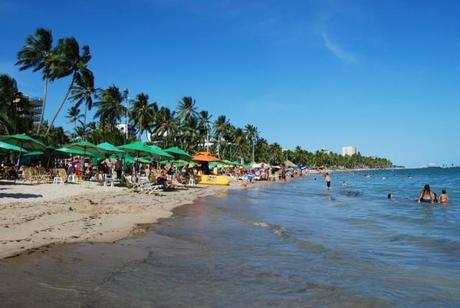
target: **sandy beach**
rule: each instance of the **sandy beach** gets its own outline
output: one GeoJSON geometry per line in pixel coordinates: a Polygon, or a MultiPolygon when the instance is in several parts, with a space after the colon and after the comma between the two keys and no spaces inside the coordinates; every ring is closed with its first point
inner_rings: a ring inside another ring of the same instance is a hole
{"type": "Polygon", "coordinates": [[[173,209],[179,206],[192,203],[198,198],[224,191],[235,186],[223,187],[198,187],[158,193],[154,195],[130,192],[126,188],[116,187],[102,187],[92,183],[83,185],[79,184],[56,185],[50,184],[28,185],[15,184],[0,185],[0,259],[18,255],[46,245],[55,244],[87,241],[102,242],[109,242],[125,238],[137,230],[139,225],[155,223],[160,219],[171,217],[173,209]]]}

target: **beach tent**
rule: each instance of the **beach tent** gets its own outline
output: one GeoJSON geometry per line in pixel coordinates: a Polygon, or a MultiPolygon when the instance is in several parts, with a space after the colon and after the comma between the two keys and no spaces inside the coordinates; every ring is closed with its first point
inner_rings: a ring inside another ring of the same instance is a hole
{"type": "Polygon", "coordinates": [[[0,142],[0,151],[3,152],[19,152],[26,153],[27,151],[21,147],[11,144],[1,141],[0,142]]]}
{"type": "Polygon", "coordinates": [[[190,154],[183,150],[177,147],[171,147],[164,150],[164,151],[172,155],[177,159],[180,159],[189,160],[192,158],[190,154]]]}
{"type": "Polygon", "coordinates": [[[221,160],[213,155],[209,152],[197,152],[193,157],[192,159],[193,161],[198,163],[207,162],[220,162],[221,160]]]}
{"type": "Polygon", "coordinates": [[[47,146],[40,141],[31,137],[26,134],[16,134],[14,135],[6,135],[0,136],[0,140],[9,144],[18,146],[26,150],[45,150],[47,146]]]}

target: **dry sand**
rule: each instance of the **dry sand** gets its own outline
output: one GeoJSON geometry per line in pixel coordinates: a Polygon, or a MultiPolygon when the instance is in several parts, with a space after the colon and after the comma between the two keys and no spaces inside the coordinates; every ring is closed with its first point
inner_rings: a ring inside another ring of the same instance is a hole
{"type": "Polygon", "coordinates": [[[114,187],[114,188],[97,186],[93,184],[73,184],[57,185],[49,184],[27,185],[15,184],[17,185],[0,185],[0,259],[15,256],[27,251],[51,244],[87,241],[101,241],[105,242],[114,241],[128,236],[135,231],[139,225],[155,223],[160,219],[170,217],[174,208],[178,206],[192,203],[198,198],[211,195],[229,188],[225,187],[204,187],[184,189],[168,192],[161,192],[157,195],[152,195],[130,192],[125,188],[114,187]]]}

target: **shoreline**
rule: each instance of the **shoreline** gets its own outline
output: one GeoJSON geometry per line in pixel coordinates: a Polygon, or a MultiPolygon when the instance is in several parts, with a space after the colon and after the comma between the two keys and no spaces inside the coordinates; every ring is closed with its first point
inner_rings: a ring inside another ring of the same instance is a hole
{"type": "MultiPolygon", "coordinates": [[[[228,186],[200,186],[153,194],[133,193],[124,188],[111,188],[92,185],[88,188],[81,185],[68,185],[64,186],[49,184],[40,184],[27,186],[28,190],[20,185],[11,185],[12,190],[20,191],[25,198],[17,201],[9,202],[11,198],[0,199],[0,260],[12,258],[28,253],[33,253],[47,247],[64,244],[87,242],[114,242],[146,231],[153,224],[173,216],[173,210],[181,206],[192,204],[200,198],[212,196],[226,191],[248,189],[281,183],[264,181],[250,184],[244,187],[238,183],[232,183],[228,186]],[[29,194],[40,200],[27,200],[29,194]],[[35,191],[41,191],[44,193],[38,197],[35,191]]],[[[1,184],[0,196],[6,190],[1,184]]]]}

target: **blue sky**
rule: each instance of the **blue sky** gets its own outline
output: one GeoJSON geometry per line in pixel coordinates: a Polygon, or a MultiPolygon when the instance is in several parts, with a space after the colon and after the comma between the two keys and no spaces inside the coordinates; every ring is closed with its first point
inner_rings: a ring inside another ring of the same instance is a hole
{"type": "MultiPolygon", "coordinates": [[[[230,0],[141,0],[111,1],[107,0],[41,1],[0,0],[0,73],[7,73],[16,78],[22,91],[32,96],[42,96],[42,82],[39,74],[18,71],[14,65],[17,52],[27,36],[40,27],[51,29],[55,39],[74,35],[81,43],[90,45],[93,57],[89,66],[95,72],[97,87],[106,87],[113,84],[130,90],[130,96],[143,91],[162,105],[173,108],[182,96],[194,96],[200,108],[208,110],[215,118],[221,114],[227,115],[235,125],[255,124],[268,140],[292,148],[298,144],[309,150],[325,148],[339,153],[342,145],[356,145],[364,155],[377,155],[387,157],[397,164],[416,166],[431,162],[460,164],[460,120],[460,20],[457,13],[460,9],[459,1],[318,1],[230,0]]],[[[50,104],[45,117],[50,118],[69,81],[61,79],[50,86],[50,104]]],[[[68,126],[63,114],[56,124],[68,126]]]]}

